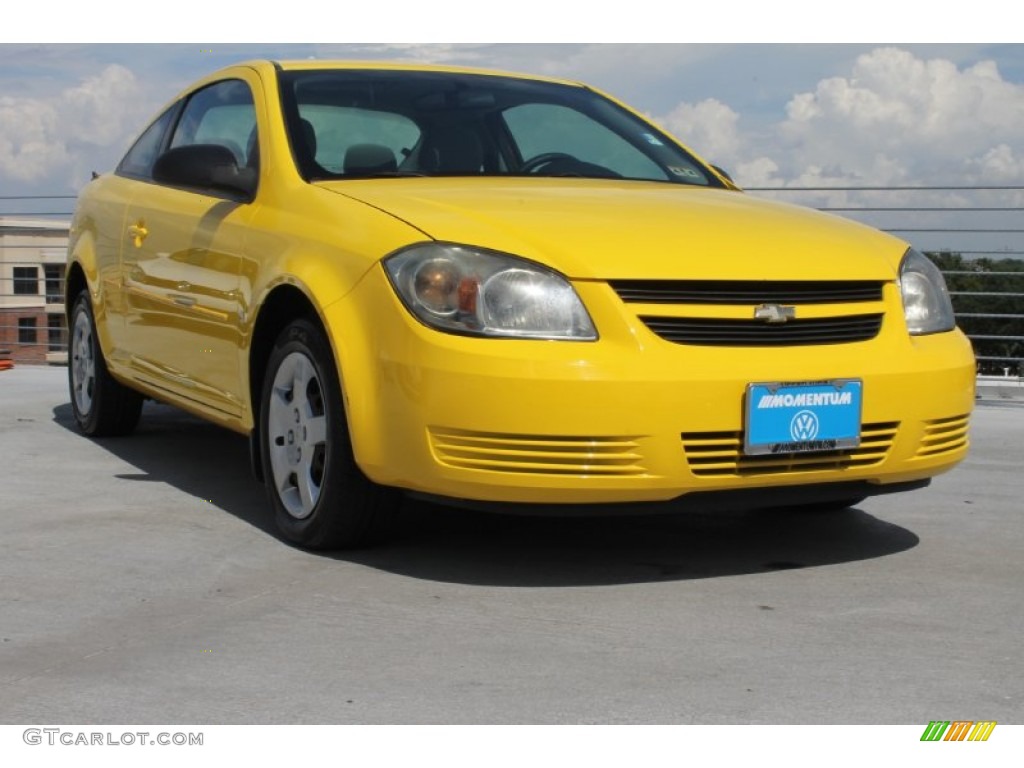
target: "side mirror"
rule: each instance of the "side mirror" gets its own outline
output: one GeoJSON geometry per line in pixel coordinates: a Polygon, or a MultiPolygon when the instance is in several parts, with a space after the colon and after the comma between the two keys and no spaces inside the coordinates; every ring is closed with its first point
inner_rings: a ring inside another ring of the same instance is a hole
{"type": "Polygon", "coordinates": [[[712,169],[716,171],[720,175],[731,183],[735,184],[734,180],[729,173],[720,167],[716,165],[711,165],[712,169]]]}
{"type": "Polygon", "coordinates": [[[159,183],[203,191],[221,192],[240,197],[249,202],[254,198],[257,184],[257,173],[256,169],[239,167],[233,153],[225,146],[214,144],[198,144],[173,148],[160,155],[153,166],[153,179],[159,183]]]}

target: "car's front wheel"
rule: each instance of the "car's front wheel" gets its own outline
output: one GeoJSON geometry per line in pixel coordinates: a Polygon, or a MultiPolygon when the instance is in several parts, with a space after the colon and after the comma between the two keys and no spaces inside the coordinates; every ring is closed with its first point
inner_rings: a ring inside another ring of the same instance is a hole
{"type": "Polygon", "coordinates": [[[311,549],[331,549],[361,546],[379,541],[387,531],[400,496],[395,490],[376,485],[365,476],[355,463],[348,431],[340,385],[330,348],[320,328],[305,319],[291,323],[279,336],[270,355],[262,390],[260,436],[265,481],[278,529],[286,539],[311,549]]]}
{"type": "Polygon", "coordinates": [[[70,318],[69,331],[70,336],[68,368],[69,386],[73,414],[80,430],[91,437],[124,435],[133,431],[139,421],[143,400],[140,394],[120,384],[110,375],[98,340],[94,316],[88,292],[83,290],[75,300],[70,318]]]}

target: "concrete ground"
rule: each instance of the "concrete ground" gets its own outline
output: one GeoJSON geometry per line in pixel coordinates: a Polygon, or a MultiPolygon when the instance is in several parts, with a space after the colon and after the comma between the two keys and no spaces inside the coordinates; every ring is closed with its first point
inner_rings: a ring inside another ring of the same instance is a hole
{"type": "Polygon", "coordinates": [[[964,719],[1024,723],[1024,556],[1024,400],[984,392],[973,421],[971,457],[924,491],[875,499],[836,514],[744,513],[619,520],[508,518],[409,503],[395,543],[356,554],[316,555],[292,548],[271,533],[262,489],[248,476],[245,440],[166,407],[147,404],[141,429],[130,438],[91,441],[74,432],[62,369],[22,367],[0,373],[0,503],[5,521],[0,544],[0,723],[902,723],[964,719]]]}

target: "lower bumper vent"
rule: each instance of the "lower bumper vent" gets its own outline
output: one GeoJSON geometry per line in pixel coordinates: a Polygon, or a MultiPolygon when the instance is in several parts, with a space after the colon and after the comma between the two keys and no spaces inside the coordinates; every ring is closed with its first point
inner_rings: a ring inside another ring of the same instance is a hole
{"type": "Polygon", "coordinates": [[[496,472],[542,475],[637,476],[647,474],[637,437],[549,436],[477,432],[473,431],[429,428],[429,438],[434,454],[441,463],[451,467],[496,472]]]}

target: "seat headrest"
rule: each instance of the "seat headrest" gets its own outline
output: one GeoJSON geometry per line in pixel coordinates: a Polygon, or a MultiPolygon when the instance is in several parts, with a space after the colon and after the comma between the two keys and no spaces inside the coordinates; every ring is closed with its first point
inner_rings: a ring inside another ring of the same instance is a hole
{"type": "Polygon", "coordinates": [[[397,171],[397,162],[394,154],[388,146],[368,143],[351,145],[346,151],[343,163],[343,169],[346,174],[375,173],[385,173],[397,171]]]}

